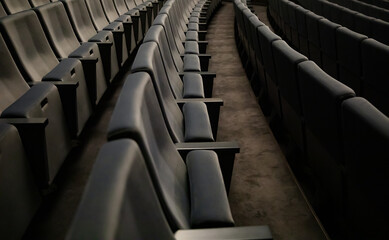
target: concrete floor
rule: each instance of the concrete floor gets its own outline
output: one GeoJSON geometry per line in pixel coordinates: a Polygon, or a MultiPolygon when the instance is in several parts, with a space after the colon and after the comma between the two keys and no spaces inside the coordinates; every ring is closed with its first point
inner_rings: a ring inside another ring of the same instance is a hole
{"type": "MultiPolygon", "coordinates": [[[[269,225],[272,230],[275,239],[297,239],[301,240],[310,239],[326,239],[325,235],[299,188],[279,147],[271,132],[251,90],[249,83],[242,66],[234,43],[234,15],[232,3],[224,3],[209,26],[207,38],[209,42],[208,51],[212,56],[210,70],[217,73],[214,90],[214,96],[224,100],[219,123],[218,140],[236,140],[241,145],[241,153],[236,157],[231,189],[229,197],[233,215],[237,225],[269,225]]],[[[23,239],[64,239],[80,200],[94,162],[100,148],[106,141],[106,132],[110,117],[121,89],[126,73],[111,88],[102,101],[98,109],[88,124],[78,146],[71,153],[55,181],[56,188],[47,198],[26,233],[23,239]]],[[[266,12],[262,10],[257,12],[266,17],[266,12]]]]}

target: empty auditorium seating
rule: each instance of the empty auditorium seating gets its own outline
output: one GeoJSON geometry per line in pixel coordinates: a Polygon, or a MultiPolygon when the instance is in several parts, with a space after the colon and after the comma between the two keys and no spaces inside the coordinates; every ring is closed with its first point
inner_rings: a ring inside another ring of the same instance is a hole
{"type": "MultiPolygon", "coordinates": [[[[136,43],[136,45],[140,43],[143,37],[143,29],[142,25],[143,25],[147,24],[141,20],[140,15],[140,10],[134,8],[132,9],[128,9],[127,5],[124,0],[114,0],[114,3],[117,11],[119,15],[130,15],[133,23],[133,30],[136,43]]],[[[104,4],[104,0],[102,3],[104,4]]]]}
{"type": "Polygon", "coordinates": [[[0,166],[1,164],[0,173],[0,209],[1,213],[0,218],[0,234],[3,239],[21,239],[32,218],[37,210],[42,200],[31,169],[29,160],[23,148],[22,142],[15,127],[5,124],[0,124],[0,166]]]}
{"type": "MultiPolygon", "coordinates": [[[[104,239],[159,239],[163,240],[172,239],[182,240],[193,239],[273,239],[268,226],[235,227],[229,228],[182,230],[177,231],[174,235],[164,214],[164,204],[160,204],[159,200],[146,166],[144,157],[135,141],[131,140],[115,140],[103,146],[96,162],[83,198],[66,239],[91,239],[95,238],[104,239]]],[[[198,154],[208,154],[199,152],[193,152],[189,161],[193,162],[193,157],[198,154]]],[[[193,176],[189,181],[193,180],[193,176]]]]}
{"type": "Polygon", "coordinates": [[[32,7],[29,1],[30,0],[2,0],[3,5],[5,9],[8,14],[13,14],[22,11],[30,9],[32,7]]]}

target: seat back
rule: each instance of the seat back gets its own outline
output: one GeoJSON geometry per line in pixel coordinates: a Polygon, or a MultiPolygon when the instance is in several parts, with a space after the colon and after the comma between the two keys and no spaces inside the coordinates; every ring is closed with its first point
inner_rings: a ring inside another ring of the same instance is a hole
{"type": "Polygon", "coordinates": [[[125,14],[128,10],[127,6],[125,2],[125,0],[114,0],[114,3],[119,15],[121,15],[125,14]]]}
{"type": "Polygon", "coordinates": [[[0,22],[1,31],[14,58],[23,74],[27,82],[38,82],[59,63],[46,38],[42,27],[36,14],[32,9],[11,15],[1,19],[0,22]]]}
{"type": "Polygon", "coordinates": [[[29,87],[27,83],[25,82],[18,69],[11,55],[1,34],[0,35],[0,69],[4,69],[0,73],[0,94],[1,98],[0,103],[0,113],[15,101],[26,92],[28,91],[29,87]]]}
{"type": "Polygon", "coordinates": [[[121,138],[130,138],[135,140],[138,144],[144,157],[155,188],[167,218],[173,231],[184,228],[189,228],[190,225],[189,220],[190,210],[188,176],[186,166],[169,135],[165,123],[151,80],[150,75],[144,72],[138,72],[130,75],[127,79],[117,103],[110,122],[108,130],[108,139],[113,140],[121,138]],[[123,111],[130,113],[124,116],[123,111]]]}
{"type": "Polygon", "coordinates": [[[10,125],[4,124],[0,124],[0,193],[1,191],[0,200],[0,235],[5,239],[21,239],[30,222],[38,209],[42,199],[39,192],[34,178],[20,138],[17,129],[10,125]]]}
{"type": "Polygon", "coordinates": [[[157,43],[163,62],[164,67],[167,74],[169,83],[172,91],[176,99],[180,99],[183,98],[183,83],[177,72],[172,56],[166,37],[164,28],[160,25],[153,25],[147,32],[143,42],[153,42],[157,43]]]}
{"type": "Polygon", "coordinates": [[[58,58],[67,58],[74,50],[80,46],[80,44],[74,32],[64,6],[60,1],[55,3],[49,4],[35,8],[34,10],[36,11],[48,38],[55,53],[58,58]]]}
{"type": "Polygon", "coordinates": [[[134,0],[125,0],[125,2],[127,6],[128,9],[130,10],[136,8],[137,5],[135,4],[134,0]]]}
{"type": "Polygon", "coordinates": [[[389,86],[389,82],[387,79],[389,72],[388,63],[389,65],[389,47],[373,39],[368,39],[363,41],[361,45],[362,56],[361,57],[362,61],[363,75],[363,79],[361,92],[361,96],[367,99],[376,107],[382,112],[389,117],[389,106],[387,102],[387,98],[389,86]]]}
{"type": "Polygon", "coordinates": [[[119,16],[119,15],[115,7],[114,1],[112,0],[100,0],[104,11],[107,17],[109,22],[112,22],[116,20],[119,16]]]}
{"type": "Polygon", "coordinates": [[[308,56],[309,56],[308,39],[307,26],[306,19],[306,15],[309,11],[304,8],[300,7],[296,7],[295,11],[297,24],[297,29],[299,37],[299,50],[303,55],[308,56]]]}
{"type": "Polygon", "coordinates": [[[101,30],[105,28],[108,24],[109,26],[109,22],[105,14],[101,4],[100,0],[85,0],[85,2],[89,11],[90,16],[94,25],[97,30],[101,30]]]}
{"type": "Polygon", "coordinates": [[[336,32],[337,28],[342,27],[338,24],[336,24],[326,19],[322,19],[318,21],[320,40],[320,44],[322,68],[324,71],[334,78],[338,78],[337,52],[336,49],[336,32]]]}
{"type": "Polygon", "coordinates": [[[69,231],[66,238],[67,240],[84,239],[99,239],[104,240],[117,239],[152,239],[173,240],[174,238],[169,226],[166,220],[145,164],[145,161],[135,141],[126,139],[109,142],[104,145],[100,151],[90,176],[80,204],[69,231]]]}
{"type": "Polygon", "coordinates": [[[74,30],[77,36],[79,41],[84,42],[86,42],[97,33],[92,21],[88,12],[87,6],[83,0],[61,0],[64,4],[71,22],[74,30]]]}
{"type": "Polygon", "coordinates": [[[47,4],[51,2],[50,0],[30,0],[30,2],[32,7],[37,7],[42,5],[47,4]]]}
{"type": "Polygon", "coordinates": [[[356,26],[352,29],[359,33],[368,36],[372,36],[371,30],[372,28],[372,23],[374,19],[363,14],[359,13],[358,12],[355,16],[354,14],[354,26],[356,26]]]}
{"type": "Polygon", "coordinates": [[[26,10],[30,9],[32,7],[28,0],[2,0],[3,5],[5,9],[8,14],[12,14],[26,10]]]}
{"type": "Polygon", "coordinates": [[[356,33],[346,28],[342,27],[337,29],[336,34],[336,50],[338,55],[339,75],[338,80],[345,84],[351,88],[355,91],[357,95],[360,95],[362,76],[361,43],[368,37],[363,35],[356,33]]]}
{"type": "Polygon", "coordinates": [[[386,227],[388,222],[387,218],[389,210],[387,203],[389,200],[389,196],[386,191],[388,184],[389,154],[388,150],[389,138],[389,119],[364,98],[352,98],[343,102],[342,106],[343,134],[345,146],[346,174],[346,191],[348,196],[346,204],[347,220],[349,224],[348,231],[348,235],[349,239],[385,239],[389,232],[386,227]],[[358,220],[370,218],[372,220],[364,223],[358,220]]]}
{"type": "Polygon", "coordinates": [[[321,59],[320,44],[320,34],[319,32],[318,21],[324,18],[312,12],[308,12],[306,15],[307,32],[309,51],[309,59],[313,61],[320,66],[322,65],[321,59]]]}
{"type": "Polygon", "coordinates": [[[2,1],[1,3],[0,1],[0,17],[3,17],[7,15],[7,13],[4,8],[3,5],[2,1]]]}
{"type": "Polygon", "coordinates": [[[163,61],[157,43],[153,42],[148,42],[141,45],[133,63],[131,71],[134,72],[147,72],[150,76],[152,80],[160,105],[165,121],[172,138],[174,142],[184,142],[183,125],[183,118],[182,113],[178,106],[170,88],[169,83],[168,77],[164,68],[163,61]]]}
{"type": "Polygon", "coordinates": [[[371,35],[368,35],[374,39],[387,45],[389,45],[389,23],[379,19],[372,19],[373,22],[371,30],[371,35]]]}

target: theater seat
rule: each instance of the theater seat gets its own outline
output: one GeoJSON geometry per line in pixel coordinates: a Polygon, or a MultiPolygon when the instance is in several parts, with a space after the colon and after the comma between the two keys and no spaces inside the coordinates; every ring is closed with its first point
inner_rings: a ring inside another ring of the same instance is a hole
{"type": "Polygon", "coordinates": [[[109,79],[105,79],[104,69],[100,52],[97,43],[87,42],[80,44],[74,32],[64,6],[60,1],[56,3],[48,4],[33,9],[37,13],[48,40],[55,54],[59,59],[70,58],[76,58],[80,60],[83,66],[86,80],[88,85],[89,93],[94,104],[98,103],[105,92],[109,79]]]}
{"type": "Polygon", "coordinates": [[[26,10],[30,9],[32,7],[28,0],[2,0],[3,5],[5,9],[8,14],[12,14],[26,10]]]}
{"type": "Polygon", "coordinates": [[[152,22],[150,22],[150,17],[151,19],[150,12],[150,4],[148,9],[146,5],[137,5],[134,0],[124,0],[126,4],[129,11],[133,11],[135,10],[139,11],[142,24],[142,30],[143,36],[147,31],[150,26],[151,26],[152,22]]]}
{"type": "Polygon", "coordinates": [[[0,71],[0,103],[1,121],[13,124],[18,128],[26,150],[27,154],[32,162],[32,166],[36,174],[37,181],[41,187],[45,187],[52,182],[59,168],[70,150],[70,140],[68,128],[63,111],[60,97],[57,89],[52,83],[42,83],[36,84],[30,88],[24,80],[11,56],[1,35],[0,36],[0,68],[8,71],[0,71]]]}
{"type": "Polygon", "coordinates": [[[73,28],[79,41],[82,42],[94,42],[98,44],[102,57],[104,68],[104,72],[107,80],[108,78],[110,83],[119,71],[119,66],[117,53],[116,46],[113,35],[112,31],[101,31],[97,32],[95,28],[89,15],[88,10],[84,2],[79,0],[63,0],[62,3],[64,4],[73,28]]]}
{"type": "Polygon", "coordinates": [[[49,0],[29,0],[31,4],[32,7],[36,7],[46,4],[51,3],[51,1],[49,0]]]}
{"type": "Polygon", "coordinates": [[[332,22],[326,19],[322,19],[318,21],[318,25],[320,37],[321,62],[322,64],[321,68],[332,77],[337,79],[338,77],[337,53],[336,48],[336,32],[340,25],[332,22]]]}
{"type": "Polygon", "coordinates": [[[26,81],[32,84],[43,81],[50,81],[58,87],[68,123],[72,134],[76,136],[80,134],[84,126],[92,111],[91,104],[81,62],[76,59],[63,59],[60,63],[53,52],[46,38],[35,11],[27,10],[1,19],[0,23],[1,31],[14,58],[26,81]]]}
{"type": "Polygon", "coordinates": [[[7,15],[7,14],[4,8],[2,3],[0,1],[0,17],[3,17],[7,15]]]}
{"type": "Polygon", "coordinates": [[[306,15],[307,33],[308,40],[309,54],[309,59],[315,62],[318,66],[322,66],[321,54],[320,50],[321,46],[320,43],[320,39],[318,23],[319,19],[320,20],[324,18],[312,12],[308,12],[306,15]]]}
{"type": "Polygon", "coordinates": [[[314,63],[310,61],[306,61],[298,64],[298,73],[301,95],[302,109],[305,122],[305,128],[307,156],[311,167],[315,177],[317,188],[317,205],[326,211],[327,216],[331,216],[335,224],[339,226],[344,222],[343,217],[344,192],[343,169],[344,164],[342,142],[340,108],[343,101],[356,95],[353,90],[331,77],[322,70],[314,63]]]}
{"type": "Polygon", "coordinates": [[[142,25],[147,24],[143,22],[142,21],[140,17],[140,10],[136,9],[128,9],[125,0],[114,0],[114,3],[117,11],[119,15],[130,15],[133,23],[134,35],[137,46],[143,39],[143,34],[142,25]]]}
{"type": "Polygon", "coordinates": [[[42,199],[39,192],[31,170],[30,164],[23,148],[22,142],[15,127],[5,124],[0,124],[0,193],[1,191],[0,200],[0,235],[2,239],[21,239],[30,222],[41,203],[42,199]]]}
{"type": "Polygon", "coordinates": [[[389,132],[389,119],[364,98],[352,98],[345,100],[342,104],[342,122],[345,153],[346,173],[346,189],[347,197],[346,208],[348,228],[348,237],[351,239],[385,239],[389,232],[386,227],[388,223],[387,215],[389,211],[387,203],[389,199],[386,189],[388,185],[389,153],[388,154],[389,132]],[[368,221],[360,221],[360,219],[371,219],[368,221]]]}
{"type": "Polygon", "coordinates": [[[104,145],[100,152],[95,164],[82,199],[67,235],[66,240],[85,239],[147,239],[172,240],[207,239],[211,240],[224,239],[238,240],[243,239],[249,240],[272,239],[270,231],[267,226],[238,227],[209,229],[180,230],[173,234],[165,216],[164,204],[160,204],[157,193],[154,189],[153,183],[141,152],[135,141],[126,139],[113,141],[104,145]]]}
{"type": "MultiPolygon", "coordinates": [[[[154,184],[170,224],[172,230],[192,228],[198,226],[211,227],[233,226],[233,222],[222,178],[222,174],[217,163],[217,155],[210,151],[197,151],[187,158],[187,166],[183,161],[170,137],[163,120],[162,112],[158,106],[158,102],[150,78],[147,73],[137,73],[131,75],[127,80],[114,110],[108,130],[108,139],[113,140],[121,138],[130,138],[136,140],[139,145],[144,156],[154,184]],[[201,195],[200,191],[201,185],[192,186],[203,181],[199,179],[201,172],[197,172],[196,164],[200,164],[197,159],[203,159],[204,172],[207,167],[212,173],[206,175],[215,177],[207,182],[212,194],[201,195]],[[195,168],[192,173],[188,173],[191,167],[195,168]],[[128,114],[122,115],[126,110],[128,114]]],[[[183,118],[176,118],[182,125],[183,118]]]]}

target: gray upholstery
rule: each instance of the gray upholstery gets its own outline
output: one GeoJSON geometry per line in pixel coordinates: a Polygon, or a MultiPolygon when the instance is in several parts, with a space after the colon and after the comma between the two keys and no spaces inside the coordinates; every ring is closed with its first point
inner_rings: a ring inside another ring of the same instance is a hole
{"type": "MultiPolygon", "coordinates": [[[[108,139],[113,140],[121,138],[130,138],[136,140],[139,145],[147,164],[154,185],[167,218],[173,231],[180,229],[191,228],[190,215],[201,216],[203,212],[210,212],[209,206],[198,206],[195,213],[191,213],[190,192],[187,167],[178,152],[167,130],[163,120],[162,112],[158,106],[156,97],[148,74],[144,73],[137,73],[132,75],[127,79],[114,111],[112,117],[108,130],[108,139]],[[129,113],[124,115],[123,112],[129,113]]],[[[221,196],[211,195],[209,197],[218,199],[221,196]]],[[[230,226],[232,222],[224,222],[226,226],[230,226]]],[[[225,206],[221,209],[229,210],[229,206],[225,206]]],[[[226,219],[223,217],[222,222],[226,219]]]]}
{"type": "Polygon", "coordinates": [[[147,24],[143,22],[142,21],[140,17],[140,11],[137,9],[128,9],[125,0],[115,0],[113,1],[114,3],[116,8],[119,15],[130,15],[133,23],[134,34],[135,38],[136,44],[139,44],[143,38],[142,25],[143,25],[147,24]]]}
{"type": "Polygon", "coordinates": [[[114,40],[113,33],[109,31],[101,31],[97,32],[95,28],[89,15],[88,10],[84,1],[76,0],[63,0],[62,3],[64,4],[73,28],[79,41],[82,42],[95,42],[98,44],[102,57],[106,79],[113,80],[119,70],[119,66],[115,41],[114,40]]]}
{"type": "Polygon", "coordinates": [[[94,166],[80,204],[66,238],[68,240],[103,239],[107,240],[116,239],[150,239],[173,240],[174,238],[163,212],[154,189],[143,157],[136,142],[132,140],[125,139],[110,142],[104,145],[100,151],[94,166]]]}
{"type": "Polygon", "coordinates": [[[185,73],[183,79],[184,87],[183,94],[183,98],[204,98],[204,91],[203,80],[200,74],[194,73],[185,73]]]}
{"type": "Polygon", "coordinates": [[[3,17],[7,15],[7,14],[3,6],[2,2],[0,2],[0,17],[3,17]]]}
{"type": "Polygon", "coordinates": [[[68,123],[73,135],[79,135],[91,113],[91,104],[81,62],[76,59],[65,59],[59,63],[47,40],[36,13],[32,10],[27,10],[1,19],[0,23],[1,31],[16,62],[26,81],[34,83],[44,81],[51,81],[58,87],[68,123]]]}
{"type": "Polygon", "coordinates": [[[50,0],[29,0],[31,4],[32,7],[36,7],[46,4],[51,3],[50,0]]]}
{"type": "Polygon", "coordinates": [[[320,19],[318,23],[320,38],[321,60],[322,65],[321,66],[324,71],[334,78],[338,78],[338,68],[337,64],[336,39],[336,32],[337,28],[342,27],[338,24],[333,23],[326,19],[320,19]]]}
{"type": "Polygon", "coordinates": [[[206,105],[202,102],[189,102],[184,104],[183,111],[184,118],[185,124],[184,123],[185,129],[185,142],[213,142],[214,140],[211,126],[206,105]]]}
{"type": "Polygon", "coordinates": [[[73,30],[69,19],[65,9],[61,2],[54,3],[48,4],[33,9],[37,13],[48,40],[56,56],[61,59],[69,57],[78,59],[82,62],[84,71],[88,86],[89,92],[94,103],[97,104],[106,90],[107,86],[103,66],[99,48],[96,43],[87,42],[80,44],[73,30]]]}
{"type": "Polygon", "coordinates": [[[39,206],[41,202],[41,198],[27,158],[16,128],[10,125],[0,124],[0,193],[1,191],[0,200],[0,236],[4,239],[21,239],[23,235],[39,206]]]}
{"type": "Polygon", "coordinates": [[[320,66],[321,66],[320,47],[320,38],[318,25],[318,21],[324,18],[312,12],[308,12],[306,15],[307,33],[308,38],[309,54],[309,58],[320,66]]]}

